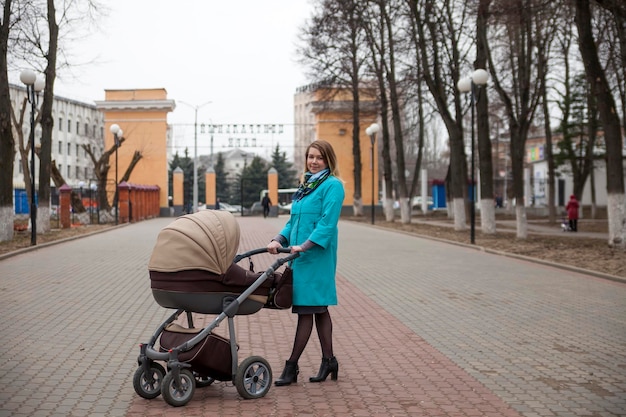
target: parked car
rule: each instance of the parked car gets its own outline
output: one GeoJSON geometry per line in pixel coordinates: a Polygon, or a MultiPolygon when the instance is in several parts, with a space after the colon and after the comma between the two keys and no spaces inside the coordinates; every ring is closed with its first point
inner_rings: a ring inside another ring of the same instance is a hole
{"type": "MultiPolygon", "coordinates": [[[[423,200],[421,196],[417,196],[412,199],[412,210],[421,210],[422,208],[422,202],[423,200]]],[[[433,210],[434,206],[434,202],[432,197],[428,197],[427,202],[427,210],[433,210]]]]}
{"type": "Polygon", "coordinates": [[[241,206],[234,206],[224,202],[220,202],[220,210],[227,211],[233,213],[240,213],[241,211],[241,206]]]}
{"type": "Polygon", "coordinates": [[[254,202],[250,208],[249,213],[249,214],[254,215],[258,215],[263,213],[263,208],[261,202],[257,201],[258,202],[254,202]]]}
{"type": "Polygon", "coordinates": [[[287,203],[289,204],[279,205],[278,210],[279,214],[290,214],[292,203],[287,203]]]}

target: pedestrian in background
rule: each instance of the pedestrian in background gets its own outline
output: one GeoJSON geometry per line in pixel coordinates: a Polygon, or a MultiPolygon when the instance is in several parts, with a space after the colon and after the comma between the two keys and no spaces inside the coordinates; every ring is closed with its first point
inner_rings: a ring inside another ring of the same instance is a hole
{"type": "Polygon", "coordinates": [[[306,346],[315,323],[322,350],[322,361],[317,375],[309,378],[310,382],[324,382],[330,373],[332,381],[338,379],[338,362],[333,353],[332,336],[332,323],[328,306],[337,304],[335,276],[337,263],[338,223],[345,194],[342,180],[338,179],[339,174],[335,152],[327,141],[317,140],[309,145],[305,153],[305,165],[304,180],[294,195],[290,217],[284,228],[280,232],[267,246],[268,252],[276,254],[279,247],[291,247],[291,253],[299,252],[300,256],[292,262],[293,274],[293,303],[292,312],[299,316],[291,354],[279,379],[274,382],[278,386],[288,385],[296,382],[299,371],[298,361],[306,346]]]}
{"type": "Polygon", "coordinates": [[[265,193],[261,203],[262,203],[264,219],[265,218],[269,215],[270,208],[272,204],[272,203],[268,195],[268,193],[265,193]]]}
{"type": "Polygon", "coordinates": [[[566,210],[567,212],[570,230],[577,233],[577,223],[579,216],[579,203],[574,194],[572,194],[566,206],[566,210]]]}

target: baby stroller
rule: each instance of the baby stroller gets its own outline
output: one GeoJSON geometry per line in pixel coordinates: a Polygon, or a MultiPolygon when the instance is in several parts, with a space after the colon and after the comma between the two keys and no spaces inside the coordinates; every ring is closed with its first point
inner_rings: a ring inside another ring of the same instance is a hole
{"type": "MultiPolygon", "coordinates": [[[[252,255],[268,252],[266,248],[257,249],[235,256],[239,243],[239,226],[233,215],[226,211],[205,210],[200,212],[179,217],[159,233],[149,264],[152,294],[159,306],[177,310],[161,324],[148,342],[140,344],[139,365],[133,377],[133,385],[137,394],[146,399],[152,399],[162,395],[166,402],[173,406],[183,406],[191,400],[197,387],[209,386],[216,380],[234,382],[238,392],[245,399],[265,397],[271,386],[272,372],[269,363],[261,356],[251,356],[239,363],[238,359],[234,317],[238,315],[254,314],[262,308],[282,309],[291,307],[291,270],[287,267],[280,273],[275,271],[282,265],[296,258],[299,253],[279,258],[264,272],[254,272],[252,255]],[[218,315],[204,328],[194,328],[192,313],[218,315]],[[226,318],[228,322],[229,338],[213,333],[215,329],[226,318]],[[251,267],[247,270],[237,264],[247,257],[251,267]],[[186,317],[187,327],[175,322],[186,317]],[[165,367],[156,361],[167,363],[165,367]]],[[[279,252],[288,253],[291,249],[285,248],[279,252]]]]}

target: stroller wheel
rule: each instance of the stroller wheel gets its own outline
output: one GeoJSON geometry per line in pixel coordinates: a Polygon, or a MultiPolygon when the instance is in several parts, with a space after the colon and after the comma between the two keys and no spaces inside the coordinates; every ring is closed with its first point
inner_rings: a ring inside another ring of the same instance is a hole
{"type": "Polygon", "coordinates": [[[133,385],[135,390],[138,395],[146,399],[152,399],[158,397],[161,393],[161,385],[166,373],[164,367],[158,363],[152,362],[149,369],[149,373],[145,373],[143,366],[140,366],[135,372],[133,379],[133,385]]]}
{"type": "Polygon", "coordinates": [[[216,379],[206,376],[202,376],[198,374],[194,371],[193,374],[195,378],[196,383],[196,387],[199,388],[207,387],[211,385],[212,385],[215,380],[216,379]]]}
{"type": "Polygon", "coordinates": [[[180,384],[178,384],[171,371],[164,377],[161,392],[165,401],[172,406],[178,407],[186,405],[190,401],[193,396],[195,388],[195,379],[192,373],[186,369],[181,369],[179,373],[180,379],[180,384]]]}
{"type": "Polygon", "coordinates": [[[266,395],[272,383],[272,372],[269,363],[263,358],[259,356],[251,356],[242,361],[237,370],[234,382],[239,394],[245,399],[251,399],[260,398],[266,395]]]}

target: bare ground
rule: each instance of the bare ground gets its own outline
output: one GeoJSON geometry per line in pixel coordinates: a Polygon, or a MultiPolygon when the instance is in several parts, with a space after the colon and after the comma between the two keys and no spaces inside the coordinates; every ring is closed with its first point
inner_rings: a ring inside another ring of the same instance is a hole
{"type": "MultiPolygon", "coordinates": [[[[560,228],[560,223],[550,225],[544,220],[529,220],[529,225],[541,226],[542,232],[529,231],[529,236],[525,239],[518,239],[512,225],[507,222],[498,221],[497,231],[495,235],[484,235],[480,229],[480,221],[476,220],[475,245],[491,250],[538,259],[571,266],[623,278],[626,278],[626,252],[609,248],[608,243],[608,226],[606,221],[580,220],[578,229],[580,233],[562,232],[560,228]],[[585,232],[606,234],[606,238],[598,237],[584,237],[585,232]]],[[[403,232],[470,245],[470,227],[463,231],[455,231],[451,221],[441,217],[413,218],[411,224],[403,224],[399,221],[389,222],[377,219],[375,223],[378,227],[392,228],[403,232]]],[[[368,218],[350,218],[355,221],[370,222],[368,218]]]]}
{"type": "MultiPolygon", "coordinates": [[[[529,219],[529,225],[540,225],[543,233],[536,233],[531,230],[527,239],[519,239],[515,237],[514,226],[506,222],[507,218],[499,218],[497,233],[493,235],[483,235],[480,229],[480,220],[476,222],[475,244],[480,247],[501,252],[529,257],[598,272],[626,279],[626,252],[609,248],[607,242],[609,238],[583,236],[586,232],[607,234],[607,221],[581,220],[579,224],[579,234],[560,232],[560,224],[548,225],[545,220],[537,220],[529,219]],[[545,234],[552,230],[552,234],[545,234]]],[[[411,223],[403,225],[400,221],[386,222],[378,217],[375,222],[376,226],[394,229],[402,232],[466,244],[470,244],[470,233],[469,228],[463,231],[455,231],[452,226],[452,222],[440,215],[415,217],[411,223]]],[[[73,226],[68,229],[54,229],[49,233],[37,235],[37,244],[43,244],[64,239],[69,239],[111,228],[112,224],[73,226]]],[[[29,247],[31,239],[30,230],[14,233],[14,239],[9,242],[0,242],[0,257],[5,254],[29,247]]],[[[369,223],[370,217],[360,217],[346,218],[349,220],[369,223]]]]}

